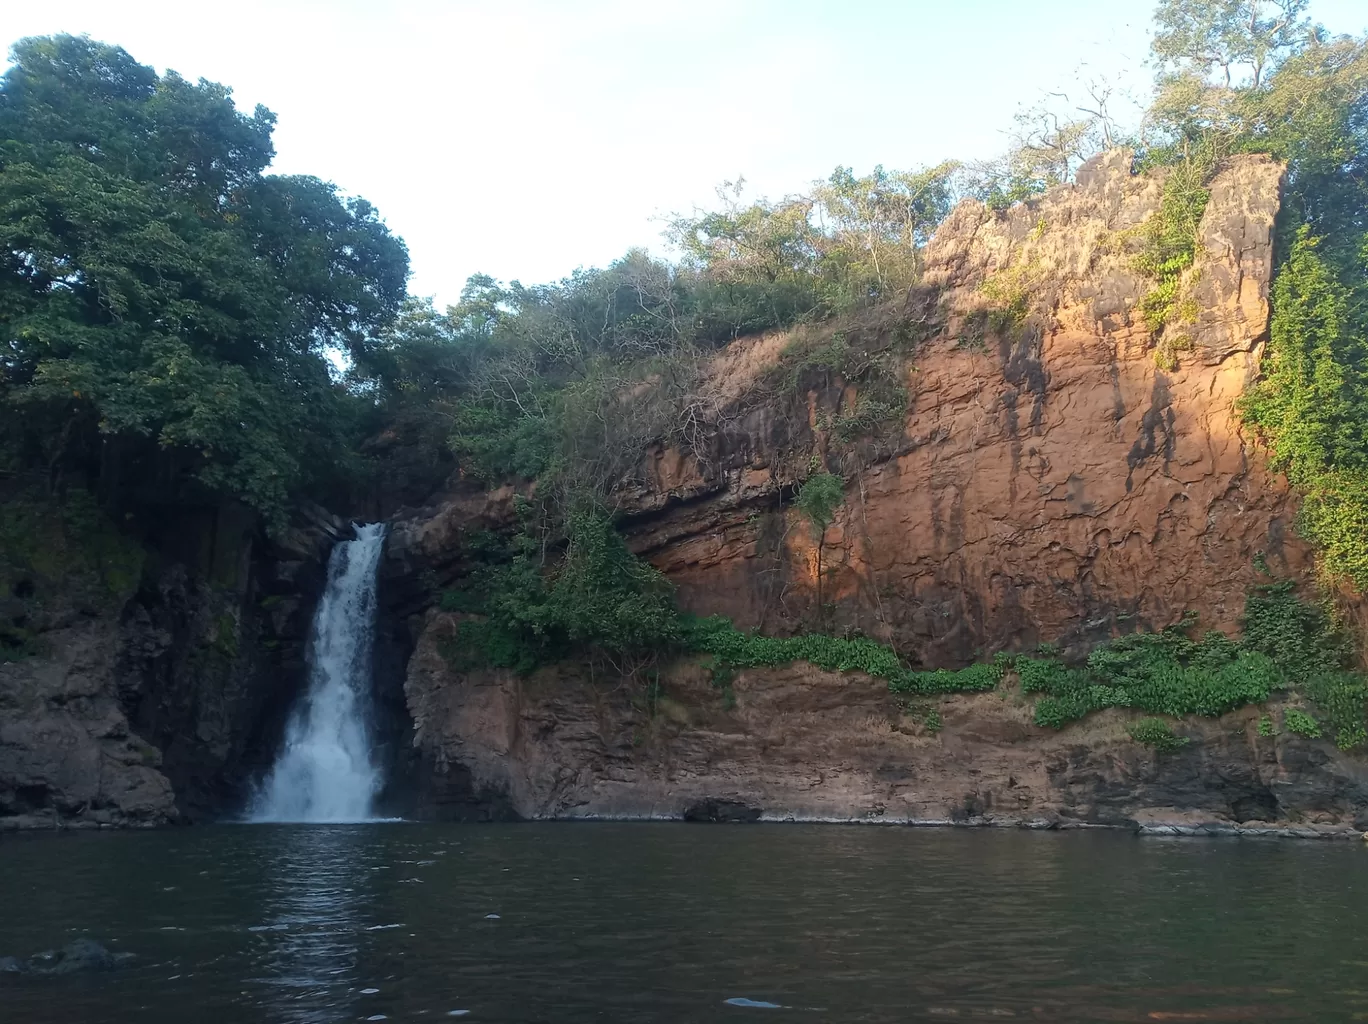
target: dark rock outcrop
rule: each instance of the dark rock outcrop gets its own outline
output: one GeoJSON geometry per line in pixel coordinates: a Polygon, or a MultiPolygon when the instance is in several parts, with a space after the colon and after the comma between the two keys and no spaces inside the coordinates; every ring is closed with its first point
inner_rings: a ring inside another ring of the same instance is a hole
{"type": "Polygon", "coordinates": [[[44,975],[61,975],[111,970],[126,966],[136,959],[136,955],[131,953],[114,953],[92,939],[82,938],[74,941],[59,949],[36,953],[22,960],[13,956],[0,957],[0,973],[24,973],[44,975]]]}
{"type": "Polygon", "coordinates": [[[277,748],[287,710],[304,682],[304,654],[313,607],[323,587],[327,553],[346,525],[321,509],[304,509],[281,538],[268,542],[253,516],[231,507],[169,521],[143,547],[138,570],[126,591],[102,593],[102,601],[85,600],[71,577],[85,568],[75,560],[60,573],[39,581],[41,593],[24,604],[41,608],[28,622],[33,651],[0,664],[0,829],[153,825],[216,816],[240,807],[250,781],[264,771],[277,748]]]}

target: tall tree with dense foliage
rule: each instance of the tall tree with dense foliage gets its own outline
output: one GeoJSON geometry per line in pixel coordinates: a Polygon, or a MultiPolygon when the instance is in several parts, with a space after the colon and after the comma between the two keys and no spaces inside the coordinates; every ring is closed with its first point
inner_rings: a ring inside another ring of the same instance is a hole
{"type": "Polygon", "coordinates": [[[6,469],[45,469],[52,484],[73,471],[96,479],[110,500],[136,490],[171,497],[234,495],[278,521],[292,490],[343,455],[346,395],[334,380],[330,352],[364,366],[406,295],[407,252],[364,200],[344,198],[334,186],[312,177],[268,175],[275,118],[264,106],[241,114],[225,86],[156,73],[119,48],[73,35],[21,40],[0,86],[0,401],[6,469]]]}

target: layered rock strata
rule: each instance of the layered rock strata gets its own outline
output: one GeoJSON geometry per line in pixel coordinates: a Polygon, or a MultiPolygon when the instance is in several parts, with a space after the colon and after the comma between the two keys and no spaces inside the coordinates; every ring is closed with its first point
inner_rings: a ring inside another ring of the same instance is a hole
{"type": "MultiPolygon", "coordinates": [[[[1267,338],[1273,231],[1284,170],[1258,155],[1231,159],[1213,180],[1181,313],[1156,336],[1137,309],[1152,284],[1133,268],[1137,239],[1162,202],[1163,177],[1132,174],[1129,154],[1114,151],[1087,164],[1074,183],[1001,213],[967,201],[948,218],[925,253],[925,283],[901,304],[837,328],[740,340],[712,360],[695,407],[706,411],[687,448],[658,447],[617,491],[630,544],[672,578],[686,608],[771,632],[858,630],[894,645],[912,665],[951,666],[1048,641],[1073,654],[1120,632],[1161,628],[1195,612],[1203,627],[1237,632],[1244,599],[1263,565],[1279,576],[1305,577],[1311,555],[1292,530],[1296,502],[1240,429],[1235,403],[1255,373],[1267,338]],[[792,354],[829,341],[896,363],[908,396],[906,415],[890,428],[845,442],[835,425],[859,412],[862,381],[792,354]],[[816,608],[816,537],[791,505],[794,492],[816,463],[844,476],[846,501],[822,542],[827,609],[816,608]],[[789,366],[788,387],[771,387],[778,364],[789,366]]],[[[688,660],[666,667],[660,705],[648,707],[630,682],[589,679],[585,666],[559,666],[522,681],[500,673],[455,671],[441,653],[454,628],[450,615],[428,611],[413,581],[425,578],[430,593],[461,572],[464,536],[509,522],[513,493],[459,485],[441,502],[394,525],[388,571],[415,649],[405,684],[427,812],[436,815],[782,817],[852,820],[1128,823],[1217,830],[1291,823],[1333,831],[1361,824],[1368,801],[1361,761],[1321,741],[1257,736],[1253,710],[1183,725],[1190,742],[1177,754],[1155,755],[1126,736],[1127,714],[1111,710],[1057,733],[1032,726],[1028,702],[1015,692],[945,698],[939,734],[912,724],[880,682],[801,666],[743,672],[729,708],[688,660]]]]}
{"type": "Polygon", "coordinates": [[[1186,720],[1176,730],[1189,741],[1179,750],[1159,754],[1132,741],[1125,728],[1140,715],[1111,709],[1057,733],[1032,725],[1032,702],[1010,684],[992,693],[945,697],[936,703],[942,724],[934,732],[890,695],[884,682],[855,673],[829,673],[804,664],[739,672],[724,694],[703,667],[687,659],[668,666],[660,679],[663,696],[648,706],[641,688],[593,677],[583,666],[557,666],[520,679],[504,671],[452,674],[442,651],[457,617],[432,611],[409,669],[408,690],[417,736],[437,779],[420,811],[434,817],[663,818],[706,820],[801,820],[1054,827],[1088,824],[1189,832],[1264,834],[1294,826],[1304,835],[1344,835],[1368,827],[1368,764],[1322,740],[1259,735],[1260,709],[1248,708],[1214,719],[1186,720]]]}

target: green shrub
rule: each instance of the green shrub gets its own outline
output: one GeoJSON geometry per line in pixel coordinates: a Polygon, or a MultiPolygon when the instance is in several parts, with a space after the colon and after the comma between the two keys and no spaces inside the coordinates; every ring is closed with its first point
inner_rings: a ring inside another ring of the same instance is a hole
{"type": "Polygon", "coordinates": [[[1305,226],[1295,233],[1273,283],[1269,349],[1263,365],[1264,378],[1247,392],[1239,405],[1246,421],[1256,427],[1271,453],[1271,466],[1286,473],[1291,484],[1304,494],[1297,522],[1299,532],[1318,547],[1318,569],[1330,582],[1348,581],[1361,592],[1368,587],[1368,399],[1368,359],[1363,340],[1368,333],[1362,263],[1333,256],[1330,238],[1317,238],[1305,226]]]}
{"type": "Polygon", "coordinates": [[[1186,634],[1195,624],[1190,617],[1162,631],[1121,636],[1095,648],[1084,666],[1068,666],[1057,658],[1015,658],[1015,666],[1024,694],[1042,694],[1035,707],[1035,724],[1057,729],[1096,710],[1111,707],[1129,707],[1171,717],[1194,715],[1214,717],[1241,706],[1265,702],[1276,691],[1297,687],[1324,709],[1339,743],[1345,750],[1367,741],[1365,706],[1368,702],[1368,679],[1344,668],[1353,650],[1323,610],[1300,600],[1286,581],[1255,588],[1247,598],[1243,638],[1238,641],[1211,630],[1195,641],[1186,634]]]}
{"type": "Polygon", "coordinates": [[[942,669],[923,671],[912,671],[904,670],[889,678],[889,688],[893,693],[914,694],[935,694],[961,692],[981,692],[993,690],[1005,675],[1003,665],[989,663],[971,665],[958,670],[942,669]]]}
{"type": "Polygon", "coordinates": [[[1132,724],[1127,732],[1135,742],[1148,746],[1158,752],[1170,752],[1180,749],[1189,742],[1188,738],[1176,736],[1167,722],[1157,718],[1143,718],[1132,724]]]}
{"type": "Polygon", "coordinates": [[[1257,732],[1260,737],[1274,737],[1275,731],[1271,715],[1265,714],[1260,717],[1258,723],[1257,732]]]}
{"type": "Polygon", "coordinates": [[[1284,714],[1284,725],[1291,732],[1305,738],[1320,738],[1322,734],[1319,723],[1310,715],[1298,709],[1287,709],[1284,714]]]}
{"type": "Polygon", "coordinates": [[[514,538],[506,564],[485,566],[475,581],[484,597],[471,590],[449,590],[442,595],[442,606],[448,611],[478,611],[485,617],[461,623],[453,647],[483,663],[525,672],[578,651],[648,656],[677,647],[680,637],[680,619],[673,601],[673,588],[660,572],[630,553],[604,508],[585,501],[568,516],[566,548],[558,564],[544,567],[536,538],[526,532],[514,538]]]}
{"type": "Polygon", "coordinates": [[[1368,730],[1365,726],[1365,707],[1368,703],[1368,679],[1356,672],[1340,671],[1313,676],[1303,684],[1302,689],[1325,718],[1340,749],[1349,750],[1368,742],[1368,730]]]}
{"type": "MultiPolygon", "coordinates": [[[[1140,249],[1133,261],[1137,270],[1154,280],[1154,284],[1139,304],[1141,315],[1149,329],[1155,333],[1183,318],[1182,287],[1183,275],[1194,264],[1198,245],[1198,229],[1209,198],[1207,184],[1216,169],[1215,153],[1206,150],[1201,155],[1186,158],[1170,167],[1164,183],[1160,207],[1139,229],[1140,249]]],[[[1173,347],[1171,342],[1167,351],[1171,360],[1173,347]]]]}
{"type": "Polygon", "coordinates": [[[713,655],[712,669],[715,679],[721,665],[729,672],[737,668],[784,665],[796,661],[805,661],[829,671],[858,671],[887,680],[890,692],[901,695],[931,695],[956,692],[979,692],[994,689],[1004,676],[1006,663],[1001,661],[954,670],[915,671],[906,668],[892,649],[865,637],[841,638],[820,634],[808,634],[785,638],[764,636],[739,630],[725,617],[714,617],[688,619],[683,628],[683,643],[686,649],[713,655]]]}

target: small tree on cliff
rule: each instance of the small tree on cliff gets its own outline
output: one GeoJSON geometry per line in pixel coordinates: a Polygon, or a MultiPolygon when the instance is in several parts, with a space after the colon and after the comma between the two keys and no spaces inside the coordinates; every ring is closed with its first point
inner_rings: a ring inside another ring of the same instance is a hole
{"type": "Polygon", "coordinates": [[[814,474],[805,482],[798,495],[797,506],[813,527],[817,543],[816,577],[816,595],[820,621],[825,622],[825,607],[823,597],[824,570],[823,561],[825,532],[833,520],[835,512],[843,503],[843,480],[838,476],[827,471],[814,474]]]}

